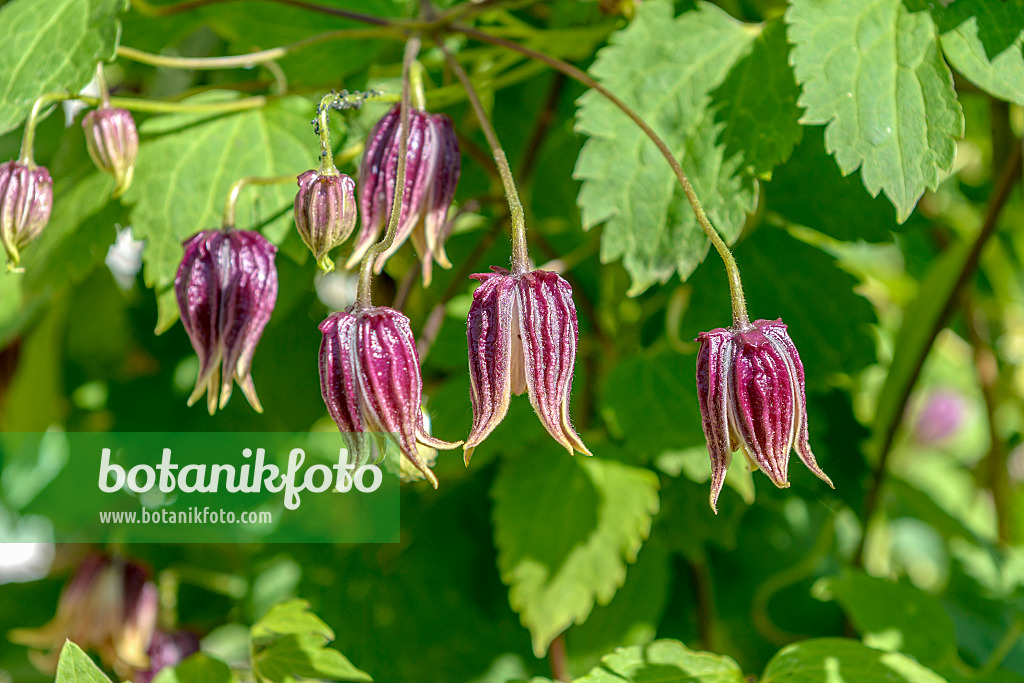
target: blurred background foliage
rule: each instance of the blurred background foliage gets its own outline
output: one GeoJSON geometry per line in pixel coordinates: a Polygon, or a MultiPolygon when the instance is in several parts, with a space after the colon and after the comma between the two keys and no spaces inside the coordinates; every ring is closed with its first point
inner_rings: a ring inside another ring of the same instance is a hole
{"type": "MultiPolygon", "coordinates": [[[[695,334],[729,324],[728,288],[721,262],[708,249],[668,169],[633,125],[592,91],[514,52],[451,33],[445,39],[477,82],[524,195],[533,261],[570,279],[581,322],[572,416],[595,458],[569,457],[546,435],[523,397],[465,468],[458,451],[439,454],[437,492],[422,482],[404,486],[402,542],[394,545],[132,546],[120,550],[150,566],[161,590],[162,624],[200,632],[204,651],[233,665],[247,663],[250,626],[280,600],[302,597],[335,632],[335,646],[377,681],[501,682],[553,674],[546,656],[553,641],[573,674],[582,677],[617,647],[652,645],[611,654],[587,681],[656,680],[828,680],[829,657],[845,666],[845,680],[988,681],[1024,680],[1024,402],[1024,205],[1019,189],[1024,109],[1024,3],[975,0],[939,3],[797,0],[488,2],[468,19],[479,28],[577,64],[636,107],[671,144],[722,232],[734,242],[753,317],[785,320],[806,366],[811,444],[835,491],[794,465],[788,490],[778,490],[736,458],[715,517],[707,503],[710,470],[694,388],[695,334]],[[728,660],[677,649],[672,641],[727,656],[728,660]]],[[[281,246],[279,301],[256,354],[253,374],[266,413],[258,416],[238,397],[214,417],[185,405],[198,366],[168,290],[184,236],[216,225],[226,189],[239,174],[299,173],[316,162],[317,140],[309,123],[316,100],[330,88],[398,93],[402,42],[364,38],[323,42],[251,68],[200,70],[158,68],[118,56],[105,69],[115,95],[174,100],[268,95],[267,105],[241,114],[202,117],[138,113],[142,143],[134,188],[119,201],[107,201],[112,182],[92,169],[78,125],[57,108],[38,129],[35,158],[55,176],[55,211],[46,233],[25,251],[25,274],[0,276],[0,428],[6,431],[298,431],[332,428],[317,389],[318,322],[352,300],[354,282],[343,273],[321,277],[291,226],[291,186],[250,192],[239,207],[239,227],[258,228],[281,246]],[[120,227],[147,241],[141,270],[122,287],[104,261],[120,227]]],[[[375,282],[375,302],[402,307],[418,336],[432,432],[443,439],[463,439],[471,422],[464,322],[474,284],[466,275],[508,263],[507,213],[494,165],[465,97],[429,41],[424,47],[428,108],[453,116],[464,155],[458,215],[447,249],[454,265],[424,290],[412,249],[402,248],[375,282]]],[[[200,2],[190,11],[162,13],[163,3],[77,2],[102,17],[95,57],[113,58],[118,20],[120,45],[169,56],[217,57],[279,46],[356,23],[276,2],[200,2]]],[[[0,633],[49,620],[61,588],[88,548],[0,545],[0,633]]],[[[48,478],[47,463],[4,463],[0,479],[0,540],[45,539],[46,522],[19,514],[48,478]]],[[[11,39],[0,48],[0,74],[11,86],[0,100],[0,160],[17,157],[25,113],[11,68],[32,48],[11,39]]],[[[366,132],[390,104],[380,100],[331,120],[338,164],[354,177],[366,132]]],[[[49,680],[30,666],[25,648],[0,640],[0,681],[49,680]]],[[[415,2],[325,0],[325,4],[391,18],[413,17],[415,2]]],[[[0,31],[15,14],[30,22],[75,0],[0,3],[0,31]]],[[[91,68],[47,89],[84,87],[91,68]]]]}

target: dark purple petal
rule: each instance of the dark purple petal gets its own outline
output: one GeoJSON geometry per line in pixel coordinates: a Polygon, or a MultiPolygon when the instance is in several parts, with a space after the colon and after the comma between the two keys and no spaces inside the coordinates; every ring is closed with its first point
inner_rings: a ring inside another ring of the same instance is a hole
{"type": "Polygon", "coordinates": [[[200,360],[200,368],[195,389],[189,399],[190,406],[206,392],[209,413],[225,406],[232,392],[232,381],[237,382],[252,407],[259,412],[263,412],[251,378],[251,365],[256,346],[275,306],[278,286],[275,263],[276,247],[255,231],[202,231],[185,242],[185,253],[175,280],[175,290],[184,327],[200,360]]]}
{"type": "Polygon", "coordinates": [[[509,407],[511,388],[511,368],[513,320],[516,296],[516,281],[506,270],[495,268],[495,272],[471,275],[482,283],[474,292],[467,322],[467,334],[473,415],[472,428],[464,446],[464,457],[467,465],[474,450],[504,418],[509,407]]]}
{"type": "Polygon", "coordinates": [[[116,181],[113,197],[119,197],[127,190],[132,181],[139,144],[138,132],[132,115],[127,110],[103,107],[89,112],[82,121],[88,152],[98,168],[114,177],[116,181]]]}
{"type": "Polygon", "coordinates": [[[162,669],[176,666],[191,655],[199,651],[200,643],[198,636],[190,631],[181,631],[170,633],[157,629],[154,633],[147,651],[150,661],[150,665],[148,669],[136,673],[132,679],[137,683],[151,683],[156,676],[162,669]]]}
{"type": "Polygon", "coordinates": [[[31,167],[16,161],[8,161],[0,165],[0,240],[5,250],[9,267],[17,266],[20,259],[20,251],[38,237],[49,221],[53,203],[53,183],[47,169],[43,167],[31,167]]]}
{"type": "Polygon", "coordinates": [[[712,465],[712,475],[710,503],[717,515],[717,503],[732,456],[728,411],[734,351],[733,335],[727,330],[720,328],[709,332],[700,334],[697,339],[700,344],[697,360],[696,381],[703,428],[712,465]]]}
{"type": "Polygon", "coordinates": [[[400,107],[396,105],[376,123],[367,140],[360,166],[358,181],[358,191],[359,211],[362,223],[352,254],[346,263],[346,268],[351,268],[359,262],[367,249],[375,243],[388,220],[387,209],[390,205],[385,186],[385,160],[400,127],[400,107]]]}
{"type": "Polygon", "coordinates": [[[440,114],[433,117],[437,129],[438,149],[438,159],[435,178],[427,205],[424,226],[426,249],[426,256],[432,256],[443,268],[450,268],[451,264],[444,251],[444,243],[447,237],[447,216],[455,195],[461,169],[461,157],[457,139],[451,119],[447,115],[440,114]]]}
{"type": "Polygon", "coordinates": [[[531,402],[540,420],[551,436],[571,453],[575,450],[591,455],[571,424],[568,410],[578,337],[578,323],[570,285],[555,273],[537,270],[517,276],[517,302],[520,337],[525,376],[531,402]]]}

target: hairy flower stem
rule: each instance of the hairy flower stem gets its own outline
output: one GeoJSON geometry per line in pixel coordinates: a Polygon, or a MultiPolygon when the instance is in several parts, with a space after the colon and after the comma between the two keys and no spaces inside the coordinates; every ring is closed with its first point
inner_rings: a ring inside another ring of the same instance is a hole
{"type": "Polygon", "coordinates": [[[435,34],[434,41],[444,55],[449,66],[463,85],[472,107],[490,147],[504,187],[510,210],[512,238],[512,273],[519,274],[528,272],[530,268],[527,244],[524,211],[515,184],[512,172],[503,149],[481,103],[477,93],[467,73],[439,38],[435,34]]]}
{"type": "Polygon", "coordinates": [[[360,308],[372,308],[372,269],[378,255],[391,247],[396,235],[404,198],[406,165],[409,136],[410,104],[410,69],[419,52],[421,41],[417,35],[407,41],[403,59],[402,80],[402,94],[400,106],[400,135],[395,186],[388,226],[382,240],[368,249],[361,262],[356,301],[355,305],[360,308]]]}
{"type": "Polygon", "coordinates": [[[119,46],[116,53],[118,57],[157,67],[192,70],[211,70],[235,68],[247,68],[259,64],[277,60],[305,48],[322,43],[336,40],[381,38],[388,39],[405,40],[405,36],[397,30],[385,28],[369,28],[365,29],[343,29],[320,33],[286,45],[245,54],[216,57],[179,57],[154,54],[126,46],[119,46]]]}
{"type": "Polygon", "coordinates": [[[295,181],[296,174],[278,176],[264,177],[244,177],[237,179],[230,189],[224,207],[222,223],[222,228],[226,230],[235,229],[236,207],[241,190],[248,185],[269,185],[295,181]]]}
{"type": "Polygon", "coordinates": [[[462,24],[454,23],[449,25],[450,29],[479,41],[507,48],[544,63],[556,70],[599,92],[631,119],[656,146],[671,167],[699,223],[724,262],[729,280],[734,327],[745,328],[750,325],[738,267],[731,252],[708,218],[685,172],[666,143],[640,115],[617,96],[583,71],[564,61],[506,39],[486,33],[462,24]]]}
{"type": "Polygon", "coordinates": [[[330,139],[329,120],[329,113],[337,96],[333,91],[323,97],[317,107],[317,132],[320,144],[320,151],[319,174],[324,175],[334,175],[338,172],[333,159],[333,152],[330,139]]]}

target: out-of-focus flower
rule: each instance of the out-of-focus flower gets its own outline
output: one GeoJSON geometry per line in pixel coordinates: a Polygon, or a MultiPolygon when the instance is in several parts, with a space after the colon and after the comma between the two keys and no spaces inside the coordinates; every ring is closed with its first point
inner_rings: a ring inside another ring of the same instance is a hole
{"type": "Polygon", "coordinates": [[[105,259],[105,263],[120,288],[125,291],[131,290],[135,283],[135,279],[142,266],[142,256],[145,246],[145,240],[135,240],[130,226],[118,230],[115,241],[109,248],[105,259]]]}
{"type": "Polygon", "coordinates": [[[200,644],[198,636],[188,631],[181,631],[170,633],[157,629],[154,633],[147,652],[150,663],[148,668],[134,674],[133,679],[134,683],[150,683],[163,668],[174,667],[189,656],[199,651],[200,644]]]}
{"type": "Polygon", "coordinates": [[[697,360],[697,389],[704,431],[712,464],[711,506],[717,513],[716,504],[734,450],[739,447],[753,470],[761,469],[778,488],[788,488],[788,467],[790,451],[795,449],[803,462],[814,474],[831,486],[832,482],[818,466],[809,444],[806,407],[804,370],[797,351],[782,321],[759,320],[740,328],[721,328],[699,334],[697,340],[700,344],[697,360]]]}
{"type": "Polygon", "coordinates": [[[188,400],[190,407],[206,392],[210,415],[226,405],[232,393],[232,381],[237,382],[250,405],[258,412],[263,412],[251,377],[251,366],[256,347],[275,305],[278,288],[278,279],[275,264],[276,247],[255,231],[224,229],[201,231],[184,242],[185,252],[175,280],[175,289],[183,325],[199,358],[200,366],[195,388],[188,400]]]}
{"type": "Polygon", "coordinates": [[[83,119],[82,123],[88,151],[96,166],[104,172],[113,176],[116,182],[112,195],[115,198],[119,197],[130,187],[134,173],[134,168],[139,146],[139,138],[135,122],[130,112],[126,110],[103,106],[89,112],[83,119]]]}
{"type": "Polygon", "coordinates": [[[967,400],[960,393],[947,389],[941,389],[933,392],[927,396],[913,424],[912,434],[915,441],[923,445],[932,445],[940,443],[954,435],[963,424],[968,408],[967,400]]]}
{"type": "Polygon", "coordinates": [[[355,182],[348,176],[332,169],[325,171],[309,170],[298,176],[298,190],[294,202],[294,220],[299,234],[316,259],[319,267],[326,272],[334,270],[334,264],[328,255],[331,250],[344,242],[351,235],[357,220],[357,214],[355,194],[355,182]]]}
{"type": "MultiPolygon", "coordinates": [[[[446,269],[452,267],[443,249],[447,235],[447,215],[453,200],[461,169],[461,158],[456,135],[449,116],[412,109],[409,115],[409,134],[406,164],[405,186],[402,194],[400,216],[395,240],[391,247],[380,255],[375,265],[377,273],[381,271],[386,261],[410,236],[422,262],[424,285],[430,285],[433,260],[446,269]]],[[[397,178],[398,156],[401,137],[400,108],[396,105],[376,124],[369,137],[360,166],[358,194],[362,224],[354,250],[346,265],[350,269],[359,262],[367,250],[375,243],[390,219],[397,178]]]]}
{"type": "Polygon", "coordinates": [[[40,235],[50,219],[53,203],[53,183],[48,170],[44,167],[12,161],[0,164],[0,242],[5,250],[9,269],[15,268],[20,260],[20,251],[40,235]]]}
{"type": "Polygon", "coordinates": [[[460,445],[434,438],[428,432],[421,413],[422,385],[418,354],[408,318],[398,311],[385,307],[361,308],[355,306],[327,317],[319,327],[323,335],[319,359],[322,395],[330,415],[345,438],[351,452],[359,461],[369,448],[363,435],[370,433],[394,433],[403,456],[437,488],[437,478],[420,455],[417,443],[436,449],[452,449],[460,445]]]}
{"type": "Polygon", "coordinates": [[[47,624],[37,629],[16,629],[9,634],[12,641],[39,650],[30,653],[34,665],[42,671],[52,673],[55,669],[60,650],[67,638],[85,649],[95,651],[103,662],[125,677],[132,671],[144,669],[151,665],[147,653],[156,625],[158,606],[157,587],[147,579],[147,573],[141,566],[125,560],[93,554],[83,562],[60,596],[55,617],[47,624]]]}
{"type": "Polygon", "coordinates": [[[516,274],[499,267],[491,267],[494,272],[472,275],[482,283],[475,291],[467,322],[473,426],[464,446],[466,464],[470,459],[473,451],[506,416],[512,391],[518,395],[528,391],[531,403],[544,427],[554,439],[569,451],[591,455],[572,426],[569,413],[569,404],[578,337],[578,323],[570,285],[556,273],[539,270],[516,274]]]}

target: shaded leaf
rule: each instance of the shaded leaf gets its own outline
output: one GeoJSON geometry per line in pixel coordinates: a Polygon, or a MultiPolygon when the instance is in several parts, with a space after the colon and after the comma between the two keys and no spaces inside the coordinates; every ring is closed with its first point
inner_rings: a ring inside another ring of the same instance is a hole
{"type": "Polygon", "coordinates": [[[254,667],[261,679],[274,683],[281,683],[299,678],[324,679],[334,681],[372,681],[371,676],[355,667],[344,655],[336,650],[323,647],[323,638],[313,634],[291,635],[280,639],[255,654],[253,660],[254,667]]]}
{"type": "Polygon", "coordinates": [[[943,678],[902,654],[871,649],[856,641],[836,638],[806,640],[787,647],[774,656],[767,666],[761,679],[762,683],[818,683],[826,681],[841,681],[845,683],[945,683],[943,678]]]}
{"type": "Polygon", "coordinates": [[[334,640],[335,636],[333,631],[326,623],[310,610],[309,602],[299,599],[293,599],[276,604],[258,621],[252,626],[250,631],[251,637],[255,640],[282,635],[317,635],[323,638],[325,642],[334,640]]]}
{"type": "Polygon", "coordinates": [[[57,91],[79,92],[95,74],[97,62],[112,60],[121,28],[116,16],[127,6],[125,0],[16,0],[0,8],[0,26],[4,26],[4,39],[0,45],[0,135],[14,128],[24,120],[36,99],[42,94],[57,91]]]}
{"type": "Polygon", "coordinates": [[[625,580],[627,563],[634,562],[643,541],[649,535],[653,514],[658,510],[658,478],[650,471],[595,457],[574,459],[548,449],[539,448],[516,459],[503,462],[492,491],[495,504],[493,514],[499,568],[502,580],[509,588],[509,602],[531,634],[535,653],[542,657],[551,641],[566,628],[587,618],[595,604],[607,604],[625,580]]]}
{"type": "Polygon", "coordinates": [[[910,215],[926,188],[936,189],[941,174],[950,170],[955,154],[955,138],[963,135],[964,119],[952,84],[952,76],[939,51],[935,25],[927,11],[912,12],[899,0],[794,0],[785,16],[790,25],[789,39],[794,43],[792,61],[803,92],[799,104],[805,108],[803,123],[826,124],[825,145],[845,175],[859,168],[865,186],[873,196],[882,190],[896,208],[900,223],[910,215]]]}
{"type": "Polygon", "coordinates": [[[169,667],[162,669],[153,680],[153,683],[232,683],[235,679],[229,667],[223,662],[202,653],[197,653],[192,655],[173,668],[169,667]]]}
{"type": "Polygon", "coordinates": [[[740,667],[730,658],[706,652],[691,651],[681,643],[673,640],[659,640],[644,646],[621,648],[602,658],[602,664],[584,677],[577,679],[577,683],[694,683],[743,683],[744,677],[740,667]]]}
{"type": "Polygon", "coordinates": [[[941,44],[947,59],[955,69],[980,88],[1000,98],[1024,105],[1024,54],[1022,50],[1022,34],[1024,30],[1024,6],[1019,2],[992,2],[985,0],[959,0],[949,4],[936,4],[931,11],[941,35],[941,44]]]}

